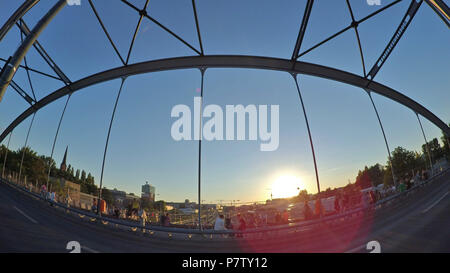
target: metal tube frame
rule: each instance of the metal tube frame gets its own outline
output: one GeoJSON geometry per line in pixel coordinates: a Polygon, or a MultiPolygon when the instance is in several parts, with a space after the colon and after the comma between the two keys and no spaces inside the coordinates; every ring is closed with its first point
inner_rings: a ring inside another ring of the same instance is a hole
{"type": "Polygon", "coordinates": [[[51,154],[50,157],[48,173],[47,178],[46,187],[48,188],[49,181],[50,179],[51,165],[51,161],[53,157],[55,147],[61,124],[67,107],[69,101],[71,97],[71,94],[69,94],[67,98],[66,102],[60,117],[57,128],[52,146],[51,154]]]}
{"type": "Polygon", "coordinates": [[[415,113],[417,117],[418,121],[419,124],[423,135],[426,147],[428,154],[428,155],[430,166],[431,173],[433,174],[433,166],[431,152],[429,148],[429,146],[424,130],[421,122],[420,119],[419,115],[416,113],[415,113]]]}
{"type": "Polygon", "coordinates": [[[311,149],[312,153],[315,171],[316,180],[317,184],[318,194],[320,194],[320,186],[319,177],[316,159],[313,142],[309,124],[305,107],[304,103],[299,86],[297,76],[296,74],[290,74],[293,76],[296,86],[301,104],[304,116],[310,142],[311,149]]]}
{"type": "Polygon", "coordinates": [[[207,68],[200,68],[201,76],[201,86],[200,103],[199,132],[199,142],[198,163],[198,204],[199,202],[198,214],[199,230],[202,230],[201,219],[201,151],[202,131],[202,110],[203,102],[204,82],[204,76],[206,69],[207,68]]]}
{"type": "Polygon", "coordinates": [[[18,47],[16,51],[12,57],[10,62],[4,68],[0,77],[0,102],[9,84],[17,70],[21,62],[28,51],[34,43],[40,34],[63,7],[67,4],[66,0],[59,0],[40,20],[33,29],[29,35],[25,38],[24,42],[18,47]]]}
{"type": "Polygon", "coordinates": [[[25,143],[23,147],[22,156],[20,165],[19,170],[18,182],[20,183],[21,176],[23,163],[24,158],[26,149],[27,146],[30,133],[35,117],[35,116],[37,112],[36,111],[33,115],[32,119],[29,126],[26,138],[25,143]]]}
{"type": "Polygon", "coordinates": [[[394,168],[392,162],[391,154],[389,146],[384,129],[383,125],[380,118],[378,111],[371,95],[370,91],[366,90],[369,97],[373,106],[375,112],[381,129],[385,143],[387,149],[389,162],[391,169],[392,176],[394,185],[397,186],[397,183],[395,175],[394,168]]]}
{"type": "Polygon", "coordinates": [[[108,130],[107,135],[104,152],[103,155],[102,166],[101,171],[100,184],[98,196],[97,207],[97,213],[101,218],[100,204],[102,196],[102,189],[103,181],[104,169],[106,157],[112,126],[114,120],[115,114],[120,96],[123,88],[126,77],[123,77],[121,80],[120,88],[119,88],[115,102],[110,122],[108,130]]]}
{"type": "Polygon", "coordinates": [[[150,61],[123,66],[101,72],[84,78],[74,82],[57,90],[43,98],[27,109],[12,122],[3,132],[0,136],[0,142],[4,139],[9,132],[29,116],[50,103],[70,93],[75,92],[92,85],[110,80],[139,74],[181,69],[196,68],[248,68],[281,71],[297,74],[302,74],[319,77],[341,82],[365,89],[384,96],[401,104],[411,109],[427,119],[441,129],[448,136],[450,136],[450,127],[427,109],[412,99],[393,89],[372,80],[367,79],[358,75],[333,68],[305,62],[296,61],[294,67],[291,60],[265,57],[233,55],[214,55],[210,56],[202,56],[180,57],[150,61]]]}
{"type": "Polygon", "coordinates": [[[9,136],[6,148],[4,160],[3,164],[2,173],[2,178],[5,179],[4,174],[6,166],[6,162],[9,148],[10,142],[13,132],[12,131],[9,135],[9,136]]]}

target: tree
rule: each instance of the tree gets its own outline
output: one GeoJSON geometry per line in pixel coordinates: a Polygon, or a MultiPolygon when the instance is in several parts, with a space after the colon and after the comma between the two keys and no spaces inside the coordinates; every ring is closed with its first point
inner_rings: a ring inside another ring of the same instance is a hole
{"type": "Polygon", "coordinates": [[[308,201],[308,194],[306,188],[305,190],[301,190],[298,195],[297,198],[298,201],[301,202],[308,201]]]}
{"type": "Polygon", "coordinates": [[[80,179],[80,171],[81,170],[77,169],[75,177],[77,181],[78,180],[80,179]]]}
{"type": "Polygon", "coordinates": [[[160,200],[161,201],[156,201],[154,204],[154,208],[159,211],[162,212],[166,211],[165,210],[166,205],[164,201],[160,200]]]}
{"type": "Polygon", "coordinates": [[[394,185],[392,174],[391,167],[389,164],[385,169],[384,175],[383,178],[383,183],[385,187],[391,186],[394,185]]]}
{"type": "Polygon", "coordinates": [[[88,184],[92,184],[93,186],[94,182],[94,177],[90,174],[92,173],[88,173],[88,175],[86,179],[86,181],[88,184]]]}
{"type": "Polygon", "coordinates": [[[114,199],[112,194],[111,191],[106,188],[103,188],[102,191],[102,199],[106,201],[106,203],[111,205],[114,204],[114,199]]]}
{"type": "Polygon", "coordinates": [[[150,199],[146,198],[142,198],[141,201],[141,206],[142,208],[150,211],[154,209],[154,201],[153,203],[150,199]]]}
{"type": "Polygon", "coordinates": [[[370,167],[366,166],[364,170],[358,172],[358,176],[356,178],[355,184],[363,189],[366,188],[374,186],[378,186],[380,184],[384,183],[385,172],[386,172],[384,168],[379,164],[378,163],[370,167]]]}
{"type": "Polygon", "coordinates": [[[392,153],[392,157],[391,159],[395,174],[397,179],[406,175],[410,175],[412,170],[417,169],[419,169],[422,165],[420,161],[419,163],[414,152],[406,150],[405,148],[398,146],[400,147],[395,148],[393,152],[392,153]]]}
{"type": "MultiPolygon", "coordinates": [[[[446,136],[444,132],[442,130],[442,135],[441,140],[443,144],[443,148],[442,148],[444,156],[446,157],[446,159],[450,161],[450,136],[446,136]]],[[[450,128],[450,124],[449,122],[449,126],[450,128]]]]}
{"type": "MultiPolygon", "coordinates": [[[[437,139],[438,138],[434,138],[429,142],[427,142],[428,146],[429,150],[430,150],[431,158],[432,162],[435,162],[441,158],[444,157],[445,154],[443,148],[441,148],[441,147],[437,139]]],[[[422,148],[422,152],[428,159],[428,152],[427,145],[423,143],[422,148]]]]}
{"type": "Polygon", "coordinates": [[[85,181],[86,179],[86,173],[83,169],[81,173],[81,181],[85,181]]]}

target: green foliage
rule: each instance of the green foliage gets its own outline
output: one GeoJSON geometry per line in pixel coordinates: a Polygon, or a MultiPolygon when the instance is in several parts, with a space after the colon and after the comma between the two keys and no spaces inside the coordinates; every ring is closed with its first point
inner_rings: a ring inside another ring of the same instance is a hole
{"type": "Polygon", "coordinates": [[[156,201],[154,204],[154,209],[158,211],[163,212],[165,211],[166,204],[165,202],[161,200],[162,201],[156,201]]]}
{"type": "Polygon", "coordinates": [[[157,210],[155,208],[155,202],[153,202],[150,200],[146,198],[142,198],[141,201],[141,207],[146,210],[149,211],[157,210]]]}
{"type": "MultiPolygon", "coordinates": [[[[63,178],[78,184],[80,184],[81,192],[96,195],[98,194],[98,187],[93,183],[95,182],[94,178],[90,173],[86,178],[86,173],[83,169],[81,173],[81,178],[78,178],[79,174],[79,170],[77,170],[78,175],[74,175],[74,169],[70,164],[65,172],[56,167],[56,162],[49,157],[43,155],[39,155],[28,147],[22,148],[16,151],[12,151],[6,148],[3,144],[0,148],[0,172],[3,165],[5,156],[7,157],[5,170],[11,172],[19,173],[21,160],[23,155],[22,173],[21,177],[27,177],[27,181],[33,183],[44,184],[47,182],[47,178],[49,167],[51,177],[63,178]]],[[[54,183],[49,182],[49,188],[52,187],[52,191],[59,192],[57,191],[64,190],[60,188],[59,183],[53,182],[54,183]]]]}
{"type": "MultiPolygon", "coordinates": [[[[441,140],[443,144],[442,151],[443,151],[443,155],[447,158],[446,159],[450,161],[450,137],[446,136],[444,132],[442,132],[441,140]]],[[[450,128],[450,124],[449,122],[449,126],[450,128]]]]}
{"type": "Polygon", "coordinates": [[[437,138],[433,138],[430,142],[426,143],[428,144],[428,148],[427,150],[427,144],[422,145],[422,153],[428,158],[428,150],[429,148],[430,152],[432,161],[435,162],[436,159],[442,158],[445,154],[444,148],[441,147],[439,143],[437,138]]]}
{"type": "Polygon", "coordinates": [[[296,198],[297,201],[300,202],[308,201],[309,199],[308,193],[306,189],[305,190],[301,190],[296,198]]]}
{"type": "Polygon", "coordinates": [[[114,199],[112,194],[111,191],[106,188],[103,188],[102,191],[102,199],[106,201],[107,204],[112,204],[114,203],[114,199]]]}

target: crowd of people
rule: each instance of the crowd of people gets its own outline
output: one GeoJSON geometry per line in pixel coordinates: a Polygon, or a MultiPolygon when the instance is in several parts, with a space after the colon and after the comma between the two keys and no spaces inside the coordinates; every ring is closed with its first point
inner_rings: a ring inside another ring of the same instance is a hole
{"type": "MultiPolygon", "coordinates": [[[[223,214],[219,214],[215,221],[214,228],[214,230],[220,231],[229,230],[234,230],[235,228],[239,231],[244,232],[247,228],[247,223],[244,218],[240,215],[242,214],[237,214],[237,222],[234,226],[233,223],[231,216],[229,215],[225,218],[223,214]]],[[[236,237],[242,237],[242,233],[238,233],[237,232],[236,237]]],[[[230,234],[231,238],[232,237],[236,236],[234,234],[230,234]]]]}
{"type": "MultiPolygon", "coordinates": [[[[339,189],[334,197],[334,211],[329,212],[330,208],[326,211],[320,197],[312,201],[304,200],[303,205],[303,220],[310,220],[317,219],[330,214],[343,213],[357,207],[367,208],[378,201],[390,195],[408,190],[415,185],[419,184],[431,177],[427,170],[416,170],[399,177],[397,187],[393,186],[384,188],[376,187],[368,191],[339,189]],[[313,208],[310,207],[313,203],[313,208]]],[[[232,217],[230,213],[225,214],[219,213],[213,225],[214,230],[220,231],[229,230],[234,230],[241,231],[234,234],[230,233],[228,236],[242,237],[241,232],[249,228],[262,227],[272,225],[280,225],[292,222],[289,211],[285,209],[281,211],[278,210],[262,212],[258,211],[239,213],[232,217]]],[[[115,207],[109,209],[108,213],[111,217],[139,221],[144,228],[151,218],[155,219],[159,225],[167,227],[171,226],[170,215],[166,213],[157,214],[153,213],[149,215],[144,209],[137,207],[130,207],[126,209],[115,207]]],[[[44,199],[55,202],[57,201],[55,193],[48,191],[45,184],[41,186],[40,193],[44,199]]],[[[92,212],[97,212],[98,206],[97,200],[94,200],[91,208],[92,212]]],[[[68,193],[65,201],[69,207],[71,201],[70,196],[68,193]]],[[[157,224],[154,220],[153,224],[157,224]]]]}
{"type": "Polygon", "coordinates": [[[426,170],[422,170],[421,172],[418,169],[415,174],[413,170],[411,174],[407,173],[400,177],[399,182],[398,191],[401,192],[408,190],[414,185],[416,185],[422,182],[427,180],[430,176],[428,171],[426,170]]]}

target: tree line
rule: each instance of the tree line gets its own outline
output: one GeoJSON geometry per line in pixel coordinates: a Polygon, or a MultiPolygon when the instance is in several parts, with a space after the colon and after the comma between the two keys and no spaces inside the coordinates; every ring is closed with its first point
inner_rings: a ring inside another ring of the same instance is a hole
{"type": "MultiPolygon", "coordinates": [[[[397,182],[401,178],[410,177],[418,171],[430,169],[429,159],[431,158],[432,164],[434,164],[443,158],[450,162],[450,152],[449,137],[448,139],[442,131],[441,141],[443,146],[441,146],[437,138],[434,138],[426,144],[423,144],[421,148],[421,152],[411,151],[399,146],[394,149],[391,154],[391,160],[397,182]]],[[[363,189],[382,184],[386,186],[386,187],[394,185],[389,158],[385,165],[380,164],[378,163],[372,166],[365,166],[363,170],[359,170],[354,183],[349,182],[343,189],[347,192],[357,192],[359,188],[363,189]]],[[[326,190],[321,192],[321,197],[325,198],[336,195],[338,188],[327,188],[326,190]]],[[[310,199],[308,192],[306,190],[302,190],[294,199],[300,201],[304,201],[310,199]]]]}
{"type": "MultiPolygon", "coordinates": [[[[25,147],[21,148],[16,151],[9,150],[5,145],[0,145],[0,170],[3,174],[3,165],[6,156],[7,159],[5,166],[5,175],[9,172],[20,173],[20,165],[23,157],[23,162],[21,172],[21,179],[26,178],[29,183],[40,185],[47,183],[47,175],[50,168],[50,177],[63,178],[80,185],[80,191],[87,194],[98,195],[98,188],[95,184],[95,177],[90,173],[86,173],[86,171],[78,169],[76,170],[69,164],[66,170],[64,171],[57,167],[55,161],[50,157],[43,155],[39,155],[29,147],[25,147]]],[[[59,183],[49,181],[49,187],[52,186],[56,191],[59,190],[59,183]]]]}

